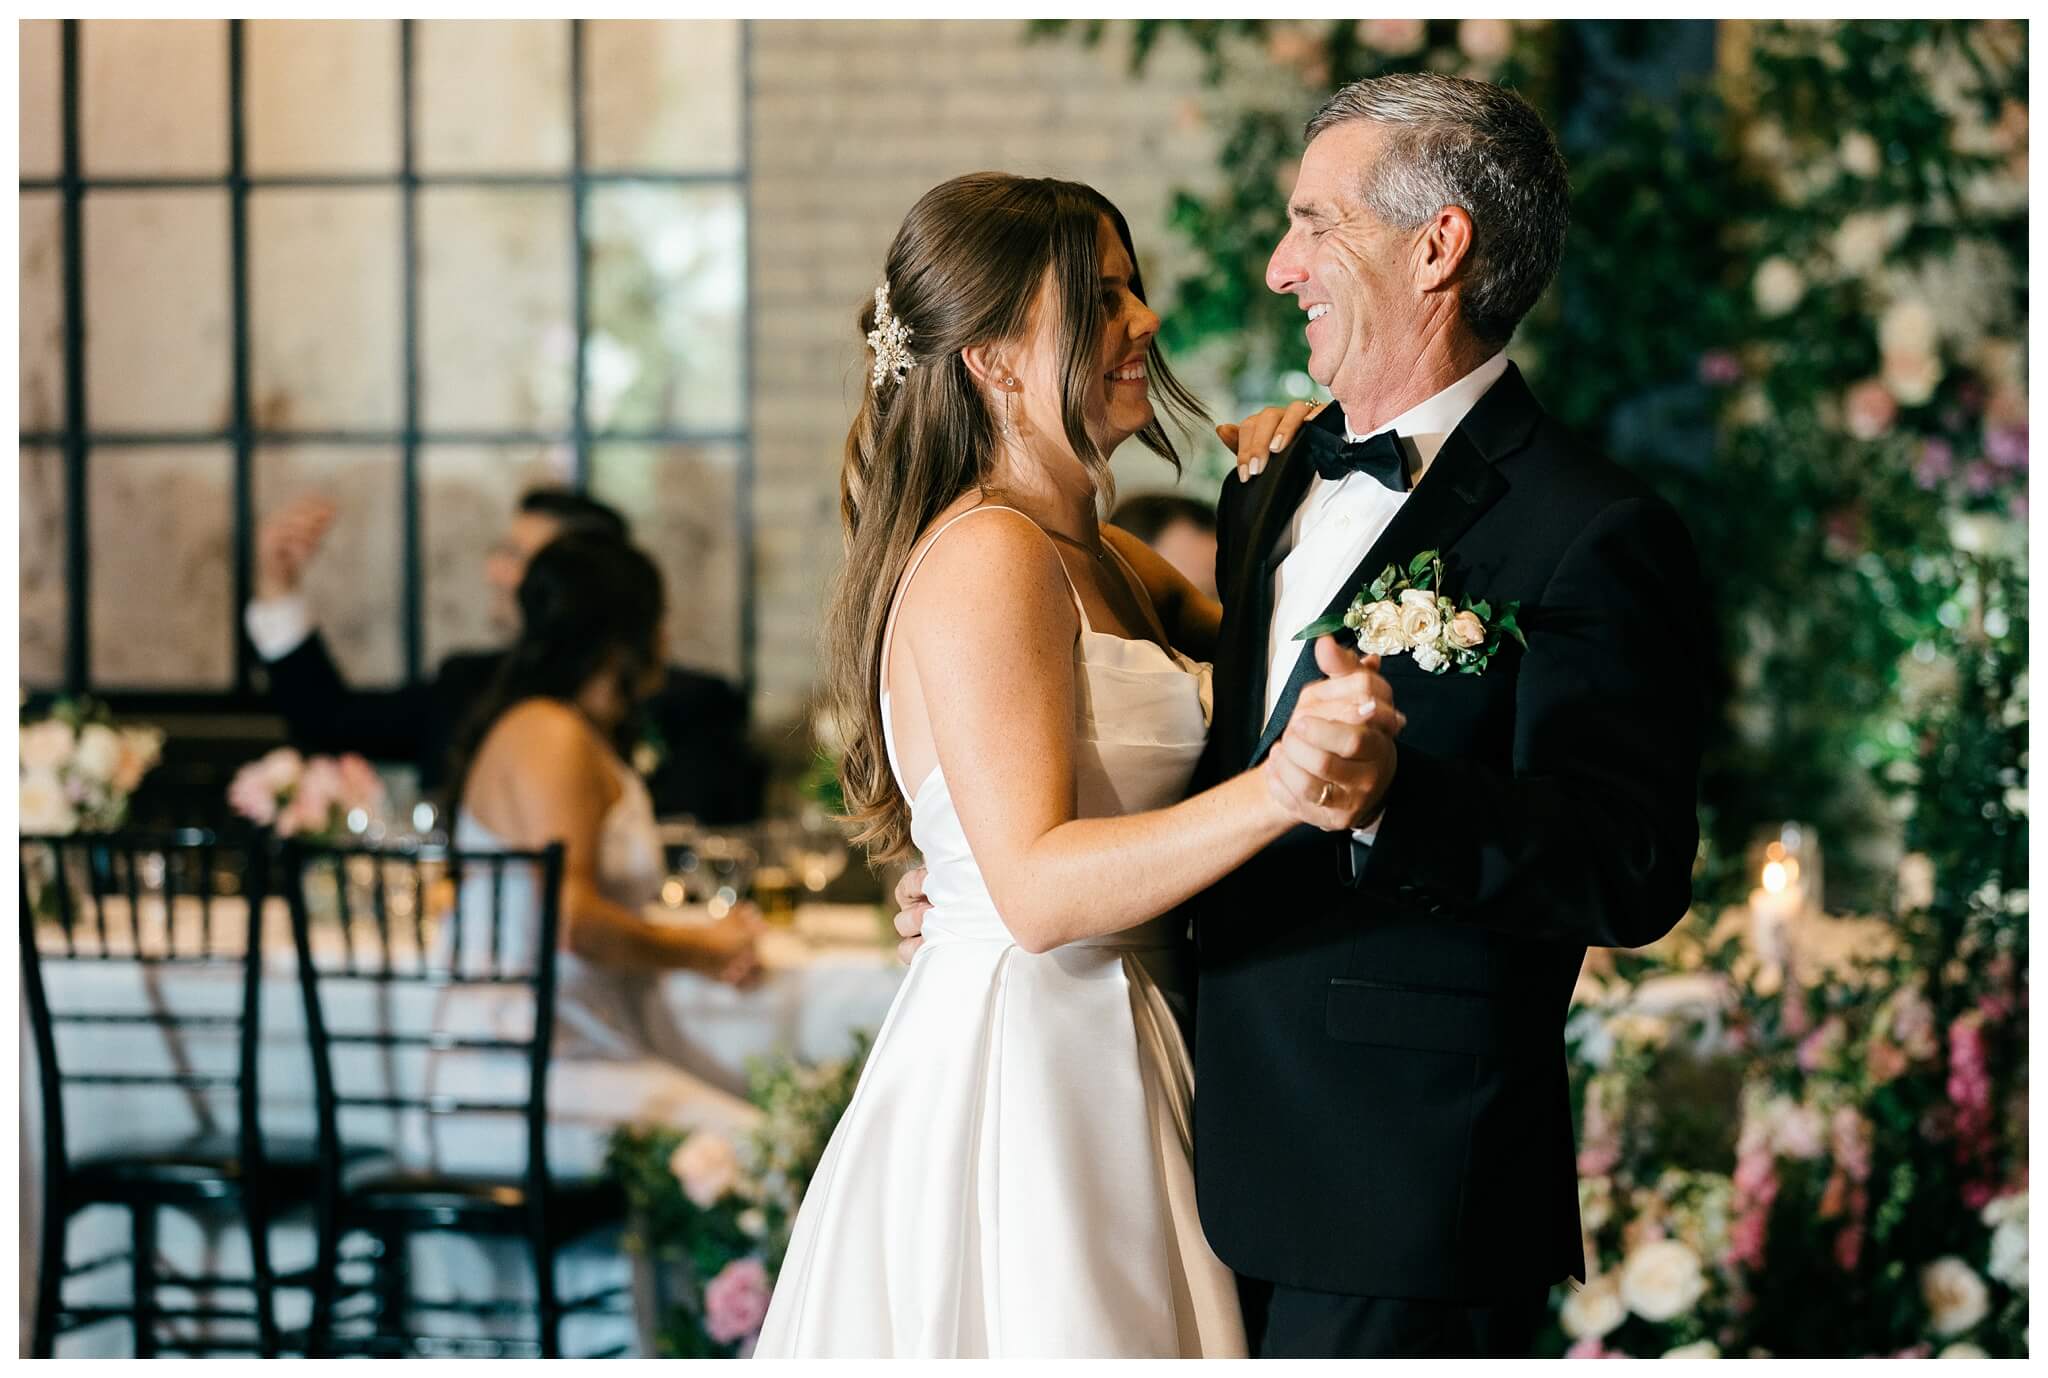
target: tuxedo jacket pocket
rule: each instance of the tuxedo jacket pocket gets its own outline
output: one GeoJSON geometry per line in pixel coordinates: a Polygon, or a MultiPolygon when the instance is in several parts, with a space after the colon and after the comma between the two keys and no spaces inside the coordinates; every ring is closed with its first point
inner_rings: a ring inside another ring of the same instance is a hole
{"type": "Polygon", "coordinates": [[[1500,997],[1453,989],[1380,983],[1351,978],[1332,978],[1329,983],[1326,1005],[1326,1034],[1340,1041],[1479,1056],[1505,1055],[1513,1036],[1510,1002],[1500,997]]]}

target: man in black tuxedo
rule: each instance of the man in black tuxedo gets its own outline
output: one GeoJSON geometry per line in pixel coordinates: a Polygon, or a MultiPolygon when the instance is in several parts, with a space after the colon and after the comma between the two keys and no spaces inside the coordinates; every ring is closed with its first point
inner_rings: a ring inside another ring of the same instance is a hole
{"type": "MultiPolygon", "coordinates": [[[[304,569],[317,552],[336,511],[326,499],[308,497],[278,512],[258,532],[258,596],[245,611],[246,631],[265,665],[272,700],[286,719],[294,743],[308,751],[355,751],[371,758],[417,765],[423,792],[437,792],[445,785],[451,748],[472,705],[481,699],[503,659],[502,649],[449,655],[431,680],[390,691],[363,691],[347,687],[299,592],[304,569]]],[[[714,676],[670,666],[664,686],[618,745],[627,759],[654,766],[647,783],[659,814],[690,814],[706,824],[740,823],[759,817],[763,769],[747,741],[748,704],[737,688],[714,676]]],[[[494,623],[507,634],[516,629],[516,590],[531,556],[565,530],[593,530],[628,540],[627,524],[614,508],[568,490],[538,487],[528,492],[484,565],[494,623]]]]}
{"type": "Polygon", "coordinates": [[[1241,445],[1257,476],[1226,480],[1219,510],[1218,585],[1224,601],[1212,733],[1196,789],[1274,756],[1302,790],[1346,811],[1346,829],[1296,828],[1198,902],[1194,1162],[1208,1242],[1240,1276],[1249,1336],[1259,1356],[1527,1355],[1558,1280],[1584,1275],[1562,1024],[1586,947],[1651,943],[1675,925],[1689,905],[1706,636],[1703,592],[1688,532],[1669,505],[1553,422],[1501,350],[1556,271],[1568,221],[1567,171],[1547,128],[1521,99],[1487,83],[1424,74],[1383,77],[1345,87],[1316,114],[1267,285],[1302,304],[1314,377],[1336,400],[1268,462],[1262,435],[1241,445]],[[1482,673],[1431,673],[1411,654],[1386,654],[1379,670],[1406,720],[1398,734],[1288,723],[1302,686],[1355,663],[1352,651],[1293,640],[1300,627],[1344,609],[1383,569],[1440,550],[1447,595],[1519,605],[1526,650],[1509,640],[1482,673]]]}

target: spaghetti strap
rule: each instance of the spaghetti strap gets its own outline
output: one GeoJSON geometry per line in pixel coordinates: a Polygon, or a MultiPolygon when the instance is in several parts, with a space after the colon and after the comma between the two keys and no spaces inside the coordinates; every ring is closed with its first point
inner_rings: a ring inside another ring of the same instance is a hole
{"type": "Polygon", "coordinates": [[[893,634],[902,599],[925,557],[948,528],[965,518],[980,512],[1002,511],[1014,513],[1033,526],[1053,548],[1054,556],[1067,583],[1084,631],[1091,630],[1085,607],[1051,537],[1026,514],[1015,508],[996,504],[987,504],[970,508],[952,517],[928,536],[907,567],[897,587],[886,622],[879,667],[881,693],[887,692],[890,651],[893,645],[893,634]]]}

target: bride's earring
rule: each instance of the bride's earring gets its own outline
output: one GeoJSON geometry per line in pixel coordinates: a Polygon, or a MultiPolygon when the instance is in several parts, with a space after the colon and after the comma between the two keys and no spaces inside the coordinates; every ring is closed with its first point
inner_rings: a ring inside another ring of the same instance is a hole
{"type": "Polygon", "coordinates": [[[1011,417],[1011,393],[1018,387],[1017,380],[1013,377],[1007,377],[1002,383],[1004,408],[1003,421],[1003,433],[1006,440],[1015,441],[1015,433],[1011,417]]]}

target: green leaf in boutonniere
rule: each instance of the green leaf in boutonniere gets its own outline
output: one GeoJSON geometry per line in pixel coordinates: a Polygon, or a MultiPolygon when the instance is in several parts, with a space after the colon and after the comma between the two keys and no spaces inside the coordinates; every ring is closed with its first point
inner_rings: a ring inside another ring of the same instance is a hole
{"type": "Polygon", "coordinates": [[[1296,633],[1293,639],[1297,641],[1310,640],[1341,631],[1347,627],[1344,617],[1340,615],[1320,618],[1312,622],[1296,633]]]}
{"type": "Polygon", "coordinates": [[[1408,576],[1410,580],[1419,579],[1425,569],[1429,569],[1436,558],[1437,552],[1432,550],[1419,553],[1411,562],[1408,568],[1408,576]]]}

